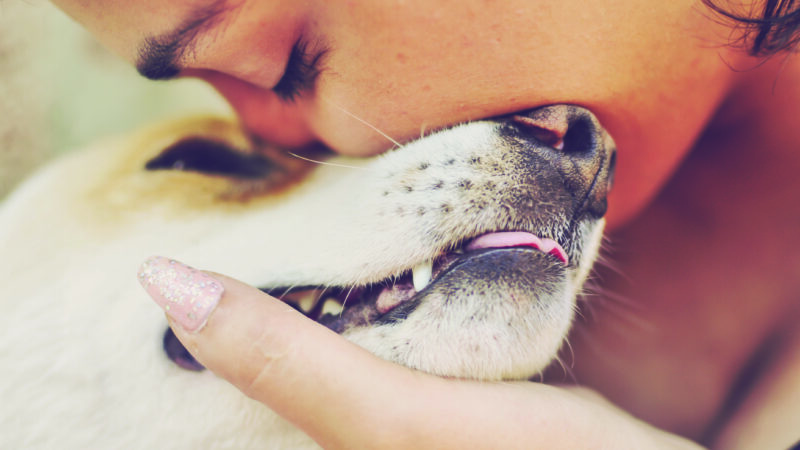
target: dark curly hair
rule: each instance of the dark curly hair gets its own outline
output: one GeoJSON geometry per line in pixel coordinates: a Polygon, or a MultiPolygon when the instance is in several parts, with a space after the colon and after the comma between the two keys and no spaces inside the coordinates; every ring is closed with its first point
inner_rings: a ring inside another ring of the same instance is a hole
{"type": "Polygon", "coordinates": [[[748,53],[753,56],[769,56],[784,52],[798,52],[800,45],[800,0],[765,0],[762,10],[758,11],[760,2],[756,2],[752,11],[742,12],[724,8],[712,0],[702,0],[702,2],[726,20],[732,20],[738,33],[734,35],[734,43],[745,48],[748,53]]]}

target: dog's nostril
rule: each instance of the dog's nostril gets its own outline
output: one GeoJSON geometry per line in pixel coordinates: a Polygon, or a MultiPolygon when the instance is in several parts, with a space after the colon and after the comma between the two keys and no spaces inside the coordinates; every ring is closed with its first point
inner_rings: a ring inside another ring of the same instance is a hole
{"type": "Polygon", "coordinates": [[[590,156],[598,146],[597,136],[592,123],[587,117],[579,117],[574,120],[564,135],[563,142],[564,140],[563,150],[566,154],[576,156],[590,156]]]}
{"type": "Polygon", "coordinates": [[[514,115],[511,120],[523,134],[538,141],[544,145],[558,149],[564,148],[564,138],[567,130],[560,127],[554,127],[553,124],[546,124],[550,126],[544,126],[541,121],[535,119],[524,115],[514,115]]]}
{"type": "Polygon", "coordinates": [[[566,107],[556,106],[547,107],[530,112],[517,114],[510,116],[510,122],[519,137],[562,151],[567,156],[573,158],[591,158],[601,145],[598,127],[593,121],[588,112],[582,113],[566,107]]]}

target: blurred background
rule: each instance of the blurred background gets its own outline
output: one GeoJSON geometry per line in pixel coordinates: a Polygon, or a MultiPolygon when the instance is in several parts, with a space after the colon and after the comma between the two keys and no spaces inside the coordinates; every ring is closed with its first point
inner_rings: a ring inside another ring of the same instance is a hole
{"type": "Polygon", "coordinates": [[[46,0],[0,0],[0,199],[4,198],[11,189],[44,162],[63,153],[80,148],[101,137],[121,133],[158,120],[200,113],[232,114],[225,101],[206,85],[196,80],[182,80],[165,83],[149,81],[139,76],[133,67],[105,49],[77,24],[46,0]]]}

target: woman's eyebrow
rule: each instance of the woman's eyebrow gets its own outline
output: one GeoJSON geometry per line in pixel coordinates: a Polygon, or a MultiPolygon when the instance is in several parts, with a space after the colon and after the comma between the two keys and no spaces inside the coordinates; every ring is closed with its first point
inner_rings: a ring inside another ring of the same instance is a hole
{"type": "Polygon", "coordinates": [[[138,47],[136,65],[137,71],[143,76],[152,80],[163,80],[173,78],[181,71],[180,60],[186,54],[193,51],[199,36],[217,24],[220,17],[227,9],[224,5],[227,0],[216,0],[209,5],[198,8],[191,12],[188,19],[172,31],[153,36],[147,36],[138,47]]]}

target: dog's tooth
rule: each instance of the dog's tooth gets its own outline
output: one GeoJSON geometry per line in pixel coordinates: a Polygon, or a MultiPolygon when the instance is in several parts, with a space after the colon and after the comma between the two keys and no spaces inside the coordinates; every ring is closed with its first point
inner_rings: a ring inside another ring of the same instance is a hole
{"type": "Polygon", "coordinates": [[[322,307],[321,314],[319,315],[323,316],[327,314],[336,315],[341,314],[343,310],[343,306],[337,301],[331,298],[325,300],[322,307]]]}
{"type": "Polygon", "coordinates": [[[412,268],[412,280],[414,289],[418,292],[428,285],[432,277],[432,261],[428,260],[412,268]]]}
{"type": "Polygon", "coordinates": [[[302,311],[308,314],[314,307],[319,299],[316,291],[310,291],[299,300],[298,305],[302,311]]]}

